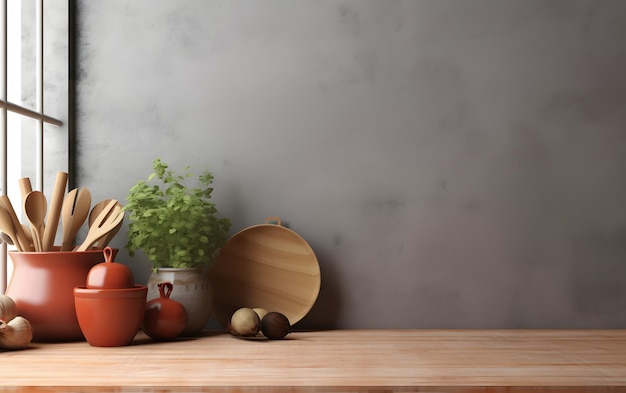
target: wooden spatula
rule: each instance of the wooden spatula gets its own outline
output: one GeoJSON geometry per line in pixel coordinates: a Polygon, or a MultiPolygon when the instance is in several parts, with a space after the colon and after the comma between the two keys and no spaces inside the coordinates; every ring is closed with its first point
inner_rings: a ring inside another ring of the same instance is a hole
{"type": "Polygon", "coordinates": [[[85,240],[75,251],[85,251],[92,247],[99,239],[108,234],[117,227],[124,217],[124,212],[123,210],[116,200],[111,200],[97,217],[90,228],[85,240]]]}
{"type": "Polygon", "coordinates": [[[77,188],[70,191],[63,202],[61,216],[63,230],[61,251],[68,251],[72,250],[75,236],[78,231],[86,219],[89,213],[91,205],[91,195],[87,188],[83,187],[80,191],[77,188]]]}

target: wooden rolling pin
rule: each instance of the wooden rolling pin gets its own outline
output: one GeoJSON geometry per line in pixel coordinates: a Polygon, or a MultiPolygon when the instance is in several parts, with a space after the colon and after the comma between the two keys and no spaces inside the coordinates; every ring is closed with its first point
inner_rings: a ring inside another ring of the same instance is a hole
{"type": "Polygon", "coordinates": [[[68,178],[68,173],[64,172],[58,172],[56,178],[52,193],[48,214],[43,237],[43,251],[49,251],[52,247],[56,236],[65,192],[68,178]]]}

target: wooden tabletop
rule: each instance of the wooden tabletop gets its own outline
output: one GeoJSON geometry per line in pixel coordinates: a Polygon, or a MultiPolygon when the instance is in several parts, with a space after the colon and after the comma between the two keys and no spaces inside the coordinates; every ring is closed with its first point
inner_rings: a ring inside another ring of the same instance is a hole
{"type": "Polygon", "coordinates": [[[110,348],[92,347],[85,342],[63,343],[32,343],[29,349],[18,351],[0,351],[0,391],[21,392],[201,392],[210,391],[233,392],[363,391],[434,392],[527,392],[529,387],[536,387],[532,391],[571,391],[572,386],[583,392],[616,392],[626,385],[626,330],[334,330],[292,333],[283,340],[239,339],[222,332],[206,332],[200,337],[169,342],[155,342],[140,333],[130,346],[110,348]]]}

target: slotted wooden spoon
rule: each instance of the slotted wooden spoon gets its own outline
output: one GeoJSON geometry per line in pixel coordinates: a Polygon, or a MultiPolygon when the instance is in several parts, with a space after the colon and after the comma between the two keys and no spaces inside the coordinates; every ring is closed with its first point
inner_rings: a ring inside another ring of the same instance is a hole
{"type": "Polygon", "coordinates": [[[98,240],[107,235],[117,227],[124,217],[124,212],[123,210],[116,200],[111,200],[97,217],[90,228],[88,233],[84,241],[75,251],[86,251],[92,247],[98,240]]]}
{"type": "Polygon", "coordinates": [[[97,217],[104,209],[110,202],[113,199],[104,199],[94,205],[89,214],[88,223],[90,228],[93,224],[93,223],[97,217]]]}
{"type": "Polygon", "coordinates": [[[68,251],[72,250],[75,236],[86,219],[89,213],[91,205],[91,195],[88,189],[84,187],[79,191],[77,188],[70,191],[63,202],[61,216],[63,230],[62,237],[62,244],[61,251],[68,251]]]}
{"type": "Polygon", "coordinates": [[[103,236],[99,239],[95,245],[95,247],[99,249],[103,249],[108,246],[110,242],[115,236],[119,231],[123,225],[123,218],[125,217],[122,217],[122,221],[121,219],[118,224],[107,234],[103,236]]]}
{"type": "MultiPolygon", "coordinates": [[[[123,219],[117,226],[106,235],[100,238],[94,246],[99,249],[104,249],[121,228],[123,224],[123,219]]],[[[97,217],[112,199],[106,199],[94,205],[91,211],[89,217],[89,226],[92,226],[97,217]]],[[[122,207],[121,203],[117,202],[116,206],[122,207]]]]}

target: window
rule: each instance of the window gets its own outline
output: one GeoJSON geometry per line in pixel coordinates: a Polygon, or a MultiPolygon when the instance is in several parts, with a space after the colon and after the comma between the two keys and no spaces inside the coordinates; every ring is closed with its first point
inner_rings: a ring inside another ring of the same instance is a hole
{"type": "MultiPolygon", "coordinates": [[[[7,195],[23,224],[22,201],[18,184],[19,178],[29,178],[33,188],[49,196],[57,171],[69,172],[69,134],[67,125],[69,88],[69,0],[0,0],[0,194],[7,195]]],[[[4,293],[12,269],[5,252],[13,247],[3,243],[0,249],[0,293],[4,293]]]]}

